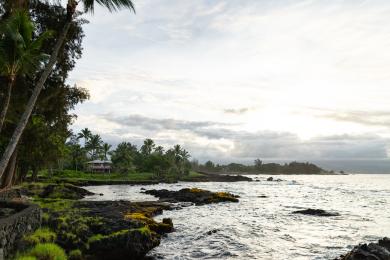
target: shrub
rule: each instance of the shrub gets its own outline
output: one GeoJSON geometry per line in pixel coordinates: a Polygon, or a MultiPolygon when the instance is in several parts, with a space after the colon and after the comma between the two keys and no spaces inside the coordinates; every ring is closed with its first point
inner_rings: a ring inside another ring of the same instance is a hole
{"type": "Polygon", "coordinates": [[[25,240],[28,244],[35,245],[41,243],[45,243],[54,242],[56,239],[56,233],[47,228],[42,228],[38,229],[33,233],[24,237],[24,242],[25,240]]]}
{"type": "Polygon", "coordinates": [[[75,250],[73,250],[69,252],[69,259],[72,260],[81,260],[82,258],[82,254],[81,250],[77,249],[75,250]]]}
{"type": "Polygon", "coordinates": [[[37,244],[33,249],[31,249],[27,255],[28,256],[34,257],[39,260],[67,260],[66,254],[65,253],[63,249],[57,245],[53,243],[45,243],[41,244],[37,244]]]}
{"type": "Polygon", "coordinates": [[[37,258],[32,256],[19,256],[21,257],[17,257],[16,260],[37,260],[37,258]]]}

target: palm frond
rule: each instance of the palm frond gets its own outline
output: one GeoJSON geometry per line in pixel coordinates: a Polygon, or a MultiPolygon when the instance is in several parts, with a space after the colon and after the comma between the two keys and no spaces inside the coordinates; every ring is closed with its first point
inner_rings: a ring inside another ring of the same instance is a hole
{"type": "Polygon", "coordinates": [[[111,12],[117,11],[125,8],[130,10],[134,12],[135,14],[135,7],[132,1],[130,0],[82,0],[84,7],[85,11],[93,13],[94,12],[95,4],[96,3],[106,8],[111,12]]]}

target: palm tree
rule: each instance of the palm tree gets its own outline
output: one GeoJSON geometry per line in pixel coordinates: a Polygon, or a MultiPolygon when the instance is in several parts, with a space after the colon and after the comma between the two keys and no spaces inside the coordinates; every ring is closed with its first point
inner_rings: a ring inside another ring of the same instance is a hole
{"type": "Polygon", "coordinates": [[[161,146],[157,146],[154,150],[154,152],[160,155],[163,155],[164,153],[164,148],[161,146]]]}
{"type": "Polygon", "coordinates": [[[85,145],[85,148],[89,150],[91,154],[91,159],[93,160],[97,159],[99,151],[100,151],[103,142],[100,136],[101,135],[95,134],[97,135],[92,135],[85,145]]]}
{"type": "Polygon", "coordinates": [[[151,139],[146,139],[145,138],[144,143],[141,148],[141,150],[142,154],[146,155],[150,155],[152,152],[155,146],[155,144],[153,140],[151,139]]]}
{"type": "Polygon", "coordinates": [[[0,27],[0,75],[6,77],[8,82],[6,93],[4,100],[2,109],[0,113],[0,132],[1,132],[9,106],[11,97],[12,90],[14,86],[17,75],[32,75],[47,56],[41,52],[42,42],[50,36],[50,32],[46,32],[33,41],[33,33],[34,27],[26,12],[18,11],[3,22],[0,27]]]}
{"type": "Polygon", "coordinates": [[[107,144],[109,143],[104,143],[102,147],[102,151],[104,156],[104,160],[107,160],[107,155],[109,152],[112,146],[113,145],[107,144]]]}
{"type": "Polygon", "coordinates": [[[79,139],[83,138],[84,140],[84,146],[85,146],[87,142],[92,135],[92,132],[87,128],[85,128],[81,130],[79,134],[78,132],[77,139],[79,139]]]}
{"type": "MultiPolygon", "coordinates": [[[[54,66],[57,61],[60,50],[63,45],[74,18],[79,2],[83,3],[85,12],[93,12],[96,3],[107,8],[111,12],[124,8],[130,9],[135,12],[135,9],[132,0],[68,0],[67,7],[67,13],[66,22],[64,25],[63,30],[59,35],[47,65],[36,85],[28,102],[25,110],[17,125],[17,126],[4,152],[0,162],[0,179],[4,173],[10,159],[19,141],[32,113],[40,93],[41,92],[48,77],[52,71],[54,66]]],[[[13,1],[15,0],[8,0],[7,2],[13,1]]]]}

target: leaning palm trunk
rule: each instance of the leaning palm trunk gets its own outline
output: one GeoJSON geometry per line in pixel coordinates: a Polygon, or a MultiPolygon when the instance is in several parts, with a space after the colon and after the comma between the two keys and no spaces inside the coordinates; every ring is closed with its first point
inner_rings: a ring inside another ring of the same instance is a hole
{"type": "Polygon", "coordinates": [[[47,65],[35,87],[31,96],[27,104],[26,109],[18,123],[18,124],[2,156],[0,163],[0,178],[2,177],[8,164],[11,157],[15,150],[18,143],[29,120],[38,98],[41,92],[48,77],[52,71],[54,66],[57,61],[58,55],[61,48],[64,43],[69,30],[71,25],[72,19],[68,19],[64,27],[62,32],[59,37],[47,65]]]}
{"type": "Polygon", "coordinates": [[[17,151],[15,151],[11,157],[9,165],[7,169],[7,172],[5,176],[4,181],[1,186],[1,188],[6,189],[11,187],[16,174],[17,155],[17,151]]]}
{"type": "Polygon", "coordinates": [[[0,133],[1,133],[5,120],[8,109],[10,102],[12,89],[15,81],[15,77],[13,76],[12,76],[9,81],[7,88],[7,91],[4,103],[0,116],[0,133]]]}

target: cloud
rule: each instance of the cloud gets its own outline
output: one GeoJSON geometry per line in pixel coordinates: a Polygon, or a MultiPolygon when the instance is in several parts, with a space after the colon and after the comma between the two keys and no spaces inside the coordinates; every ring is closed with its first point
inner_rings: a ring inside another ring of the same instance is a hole
{"type": "Polygon", "coordinates": [[[101,119],[117,126],[112,135],[103,134],[103,136],[117,143],[121,141],[130,141],[136,144],[141,144],[143,139],[148,138],[155,139],[157,143],[167,146],[171,146],[177,143],[181,144],[196,158],[202,160],[211,159],[218,162],[234,161],[245,162],[250,162],[257,158],[268,159],[304,160],[345,159],[383,159],[387,158],[389,140],[376,135],[340,135],[316,137],[309,140],[302,140],[296,134],[288,132],[262,131],[252,132],[230,129],[231,125],[223,123],[210,121],[190,121],[167,118],[162,119],[152,118],[140,115],[131,115],[124,117],[117,117],[110,115],[103,115],[101,119]]]}
{"type": "Polygon", "coordinates": [[[161,130],[185,130],[196,131],[194,130],[210,127],[233,125],[231,124],[223,123],[219,122],[205,121],[191,121],[172,119],[168,118],[160,119],[147,117],[140,115],[131,115],[123,117],[116,117],[112,115],[103,115],[102,117],[109,121],[114,122],[123,126],[128,127],[138,127],[147,130],[152,130],[156,131],[161,130]]]}
{"type": "Polygon", "coordinates": [[[247,113],[249,110],[249,108],[243,108],[235,109],[231,108],[229,109],[224,109],[224,113],[228,114],[232,114],[239,115],[247,113]]]}
{"type": "Polygon", "coordinates": [[[73,83],[82,83],[91,90],[91,101],[78,106],[76,112],[79,116],[74,129],[90,127],[114,143],[124,140],[141,143],[143,138],[150,137],[165,145],[181,143],[198,159],[251,161],[254,157],[315,159],[332,158],[387,158],[390,117],[390,94],[389,87],[390,53],[388,49],[390,42],[390,2],[381,0],[331,1],[311,0],[293,1],[223,0],[219,1],[145,0],[137,3],[137,16],[124,11],[110,15],[98,7],[90,24],[85,26],[86,32],[84,55],[71,75],[73,83]]]}
{"type": "Polygon", "coordinates": [[[324,114],[323,117],[334,120],[344,122],[349,122],[363,125],[372,126],[379,126],[390,127],[390,111],[338,111],[340,112],[335,112],[324,114]]]}

